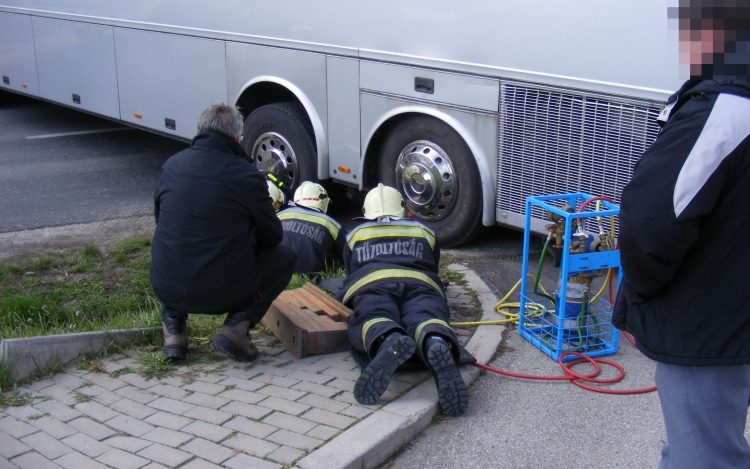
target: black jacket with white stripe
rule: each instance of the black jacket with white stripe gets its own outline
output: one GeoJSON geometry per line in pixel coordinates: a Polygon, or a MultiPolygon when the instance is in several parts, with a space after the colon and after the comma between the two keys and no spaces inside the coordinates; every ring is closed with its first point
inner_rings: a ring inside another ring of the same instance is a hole
{"type": "Polygon", "coordinates": [[[694,366],[750,364],[750,283],[747,279],[750,265],[750,93],[750,82],[740,80],[728,81],[699,80],[688,82],[673,96],[659,119],[665,122],[657,139],[638,161],[631,182],[623,189],[620,220],[620,243],[623,278],[618,294],[613,321],[616,326],[633,334],[641,351],[650,358],[665,363],[694,366]]]}

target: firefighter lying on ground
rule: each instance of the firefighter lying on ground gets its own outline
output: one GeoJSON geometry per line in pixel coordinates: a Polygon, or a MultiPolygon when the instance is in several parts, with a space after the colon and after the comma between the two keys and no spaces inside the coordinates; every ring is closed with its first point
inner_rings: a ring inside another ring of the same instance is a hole
{"type": "Polygon", "coordinates": [[[326,214],[330,200],[324,188],[317,183],[305,181],[297,189],[294,194],[294,202],[289,204],[289,207],[278,213],[278,217],[281,221],[283,230],[283,244],[291,248],[297,255],[297,262],[294,269],[297,274],[309,274],[324,271],[327,262],[333,257],[341,258],[346,241],[346,230],[342,228],[340,224],[326,214]]]}
{"type": "Polygon", "coordinates": [[[368,355],[371,360],[363,370],[354,387],[354,396],[359,403],[366,405],[373,404],[385,392],[396,369],[415,353],[434,375],[441,407],[449,416],[459,416],[467,410],[469,401],[467,389],[457,367],[460,351],[456,336],[448,324],[450,313],[438,273],[440,251],[434,233],[418,222],[404,218],[403,198],[396,189],[380,184],[366,195],[364,206],[364,218],[369,220],[358,227],[348,236],[344,257],[346,278],[338,299],[354,309],[348,325],[349,340],[355,349],[368,355]]]}

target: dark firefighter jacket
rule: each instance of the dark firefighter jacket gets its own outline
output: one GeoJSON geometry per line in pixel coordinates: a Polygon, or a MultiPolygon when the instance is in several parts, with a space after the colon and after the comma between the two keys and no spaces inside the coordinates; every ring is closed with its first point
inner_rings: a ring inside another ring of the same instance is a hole
{"type": "Polygon", "coordinates": [[[346,232],[339,223],[326,214],[312,209],[295,205],[290,202],[289,207],[278,213],[278,217],[281,221],[283,232],[283,239],[282,243],[290,247],[297,255],[297,262],[294,270],[298,273],[305,274],[323,271],[327,259],[333,256],[342,258],[346,240],[346,232]]]}
{"type": "Polygon", "coordinates": [[[220,312],[241,304],[253,294],[258,284],[254,250],[276,246],[282,239],[282,228],[271,203],[265,179],[257,169],[245,159],[242,147],[234,140],[220,133],[204,132],[194,138],[191,147],[170,157],[165,164],[155,192],[155,215],[157,224],[152,247],[151,282],[158,298],[171,308],[188,312],[220,312]]]}
{"type": "Polygon", "coordinates": [[[620,219],[620,243],[623,277],[615,307],[613,322],[618,328],[625,329],[635,336],[640,350],[650,358],[666,363],[688,366],[750,364],[750,290],[747,279],[750,259],[750,86],[747,81],[720,82],[705,80],[687,82],[669,101],[659,120],[667,120],[656,140],[638,161],[631,181],[623,190],[620,219]]]}
{"type": "Polygon", "coordinates": [[[370,284],[397,281],[416,281],[428,284],[443,295],[442,283],[438,275],[440,252],[434,233],[423,225],[411,220],[382,217],[377,221],[365,222],[350,233],[347,238],[347,245],[344,251],[344,262],[346,273],[343,288],[339,294],[339,300],[343,303],[347,303],[358,289],[370,284]]]}

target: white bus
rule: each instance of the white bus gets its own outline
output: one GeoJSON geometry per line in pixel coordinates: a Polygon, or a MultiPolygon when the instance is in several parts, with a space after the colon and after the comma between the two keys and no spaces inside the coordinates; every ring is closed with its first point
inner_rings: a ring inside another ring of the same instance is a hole
{"type": "MultiPolygon", "coordinates": [[[[658,128],[654,120],[668,95],[680,86],[677,44],[668,27],[666,0],[221,0],[0,0],[0,88],[53,102],[183,140],[192,139],[200,112],[210,104],[222,102],[239,105],[246,116],[242,144],[258,168],[272,171],[294,186],[307,179],[327,180],[351,191],[364,190],[380,181],[399,188],[416,217],[435,230],[445,247],[468,241],[484,227],[495,223],[523,229],[524,200],[527,195],[584,191],[617,199],[638,157],[655,138],[658,128]]],[[[544,232],[541,214],[534,229],[544,232]]]]}

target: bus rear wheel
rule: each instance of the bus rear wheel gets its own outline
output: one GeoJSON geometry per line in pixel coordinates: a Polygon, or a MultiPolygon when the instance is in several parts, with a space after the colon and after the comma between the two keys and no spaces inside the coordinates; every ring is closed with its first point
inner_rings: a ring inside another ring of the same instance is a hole
{"type": "Polygon", "coordinates": [[[456,246],[471,240],[481,232],[482,194],[479,172],[469,147],[456,131],[443,121],[429,116],[418,116],[401,121],[390,130],[382,146],[378,163],[378,179],[385,184],[397,188],[404,198],[408,210],[412,212],[415,218],[433,230],[444,247],[456,246]]]}
{"type": "Polygon", "coordinates": [[[260,170],[272,173],[293,191],[303,180],[317,181],[317,155],[312,127],[306,118],[304,111],[297,103],[281,102],[262,106],[251,113],[245,120],[241,144],[253,164],[260,170]]]}

